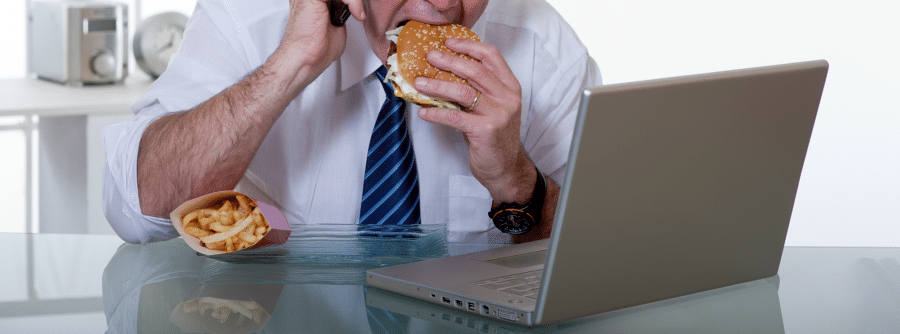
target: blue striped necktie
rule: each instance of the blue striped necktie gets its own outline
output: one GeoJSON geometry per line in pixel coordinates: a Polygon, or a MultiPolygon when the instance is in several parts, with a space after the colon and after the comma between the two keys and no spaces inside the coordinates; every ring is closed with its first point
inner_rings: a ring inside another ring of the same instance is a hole
{"type": "Polygon", "coordinates": [[[363,187],[362,204],[360,214],[360,224],[393,225],[412,225],[421,223],[419,200],[418,177],[415,159],[406,119],[406,105],[403,99],[396,97],[390,84],[384,82],[386,70],[383,65],[375,73],[382,84],[387,97],[378,116],[369,145],[363,187]]]}

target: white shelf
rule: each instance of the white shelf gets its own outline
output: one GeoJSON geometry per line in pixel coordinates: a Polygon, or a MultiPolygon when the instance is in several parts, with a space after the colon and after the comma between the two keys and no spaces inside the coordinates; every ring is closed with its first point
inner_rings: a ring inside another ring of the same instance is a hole
{"type": "Polygon", "coordinates": [[[129,106],[146,91],[153,81],[143,73],[131,73],[124,83],[110,85],[68,86],[39,79],[28,78],[12,79],[0,79],[0,116],[31,115],[52,116],[90,115],[118,113],[129,110],[129,106]]]}
{"type": "Polygon", "coordinates": [[[0,116],[26,116],[26,122],[26,216],[25,227],[28,232],[109,234],[113,233],[103,216],[101,205],[102,174],[105,163],[105,154],[100,140],[102,127],[132,119],[130,105],[144,93],[153,82],[147,75],[142,73],[131,73],[123,83],[107,85],[68,86],[35,78],[0,79],[0,116]]]}

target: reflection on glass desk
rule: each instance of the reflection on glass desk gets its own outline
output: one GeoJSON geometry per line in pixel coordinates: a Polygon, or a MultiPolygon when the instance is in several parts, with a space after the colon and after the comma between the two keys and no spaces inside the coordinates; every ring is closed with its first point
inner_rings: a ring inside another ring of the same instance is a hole
{"type": "Polygon", "coordinates": [[[408,261],[483,250],[497,245],[456,244],[432,239],[417,245],[421,240],[394,241],[393,246],[349,249],[350,239],[331,240],[339,257],[327,259],[298,255],[297,247],[279,250],[292,256],[260,264],[246,259],[218,259],[199,256],[180,239],[147,245],[124,244],[115,236],[0,234],[0,250],[13,257],[3,260],[5,273],[0,290],[0,333],[188,333],[192,332],[229,333],[614,333],[898,333],[900,321],[900,248],[786,248],[779,272],[775,277],[547,326],[528,328],[493,320],[463,310],[427,303],[364,286],[365,269],[408,261]]]}

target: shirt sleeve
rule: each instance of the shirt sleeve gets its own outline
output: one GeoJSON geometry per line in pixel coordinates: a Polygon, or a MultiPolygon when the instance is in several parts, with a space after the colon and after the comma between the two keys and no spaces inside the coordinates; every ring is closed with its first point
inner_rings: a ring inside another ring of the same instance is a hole
{"type": "Polygon", "coordinates": [[[169,220],[160,218],[142,215],[139,202],[137,184],[137,156],[139,144],[144,130],[155,120],[162,116],[166,112],[157,104],[150,108],[146,108],[136,115],[134,121],[111,125],[103,129],[102,138],[107,157],[107,162],[104,169],[103,198],[104,212],[108,221],[115,232],[125,241],[131,243],[146,243],[174,238],[177,234],[169,220]]]}
{"type": "Polygon", "coordinates": [[[237,82],[250,72],[251,63],[246,55],[252,50],[246,30],[240,29],[225,7],[212,1],[200,1],[188,23],[181,48],[173,58],[166,71],[132,106],[135,116],[131,122],[116,124],[104,128],[102,138],[107,158],[104,170],[103,200],[104,212],[112,228],[126,242],[143,244],[175,238],[178,234],[168,219],[142,215],[137,184],[137,157],[142,134],[152,122],[166,115],[190,110],[237,82]]]}
{"type": "Polygon", "coordinates": [[[565,177],[565,171],[581,98],[585,89],[602,84],[599,67],[573,32],[566,24],[559,24],[557,37],[539,46],[535,53],[536,64],[532,80],[535,84],[532,88],[530,112],[523,121],[524,127],[522,136],[525,149],[539,170],[561,185],[565,177]]]}

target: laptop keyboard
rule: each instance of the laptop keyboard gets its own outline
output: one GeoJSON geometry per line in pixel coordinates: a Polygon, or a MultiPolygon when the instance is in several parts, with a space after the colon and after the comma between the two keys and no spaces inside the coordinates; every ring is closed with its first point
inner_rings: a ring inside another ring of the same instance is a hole
{"type": "Polygon", "coordinates": [[[542,279],[543,269],[539,270],[513,275],[479,281],[472,283],[478,286],[490,289],[504,292],[528,298],[535,299],[539,290],[541,279],[542,279]]]}

